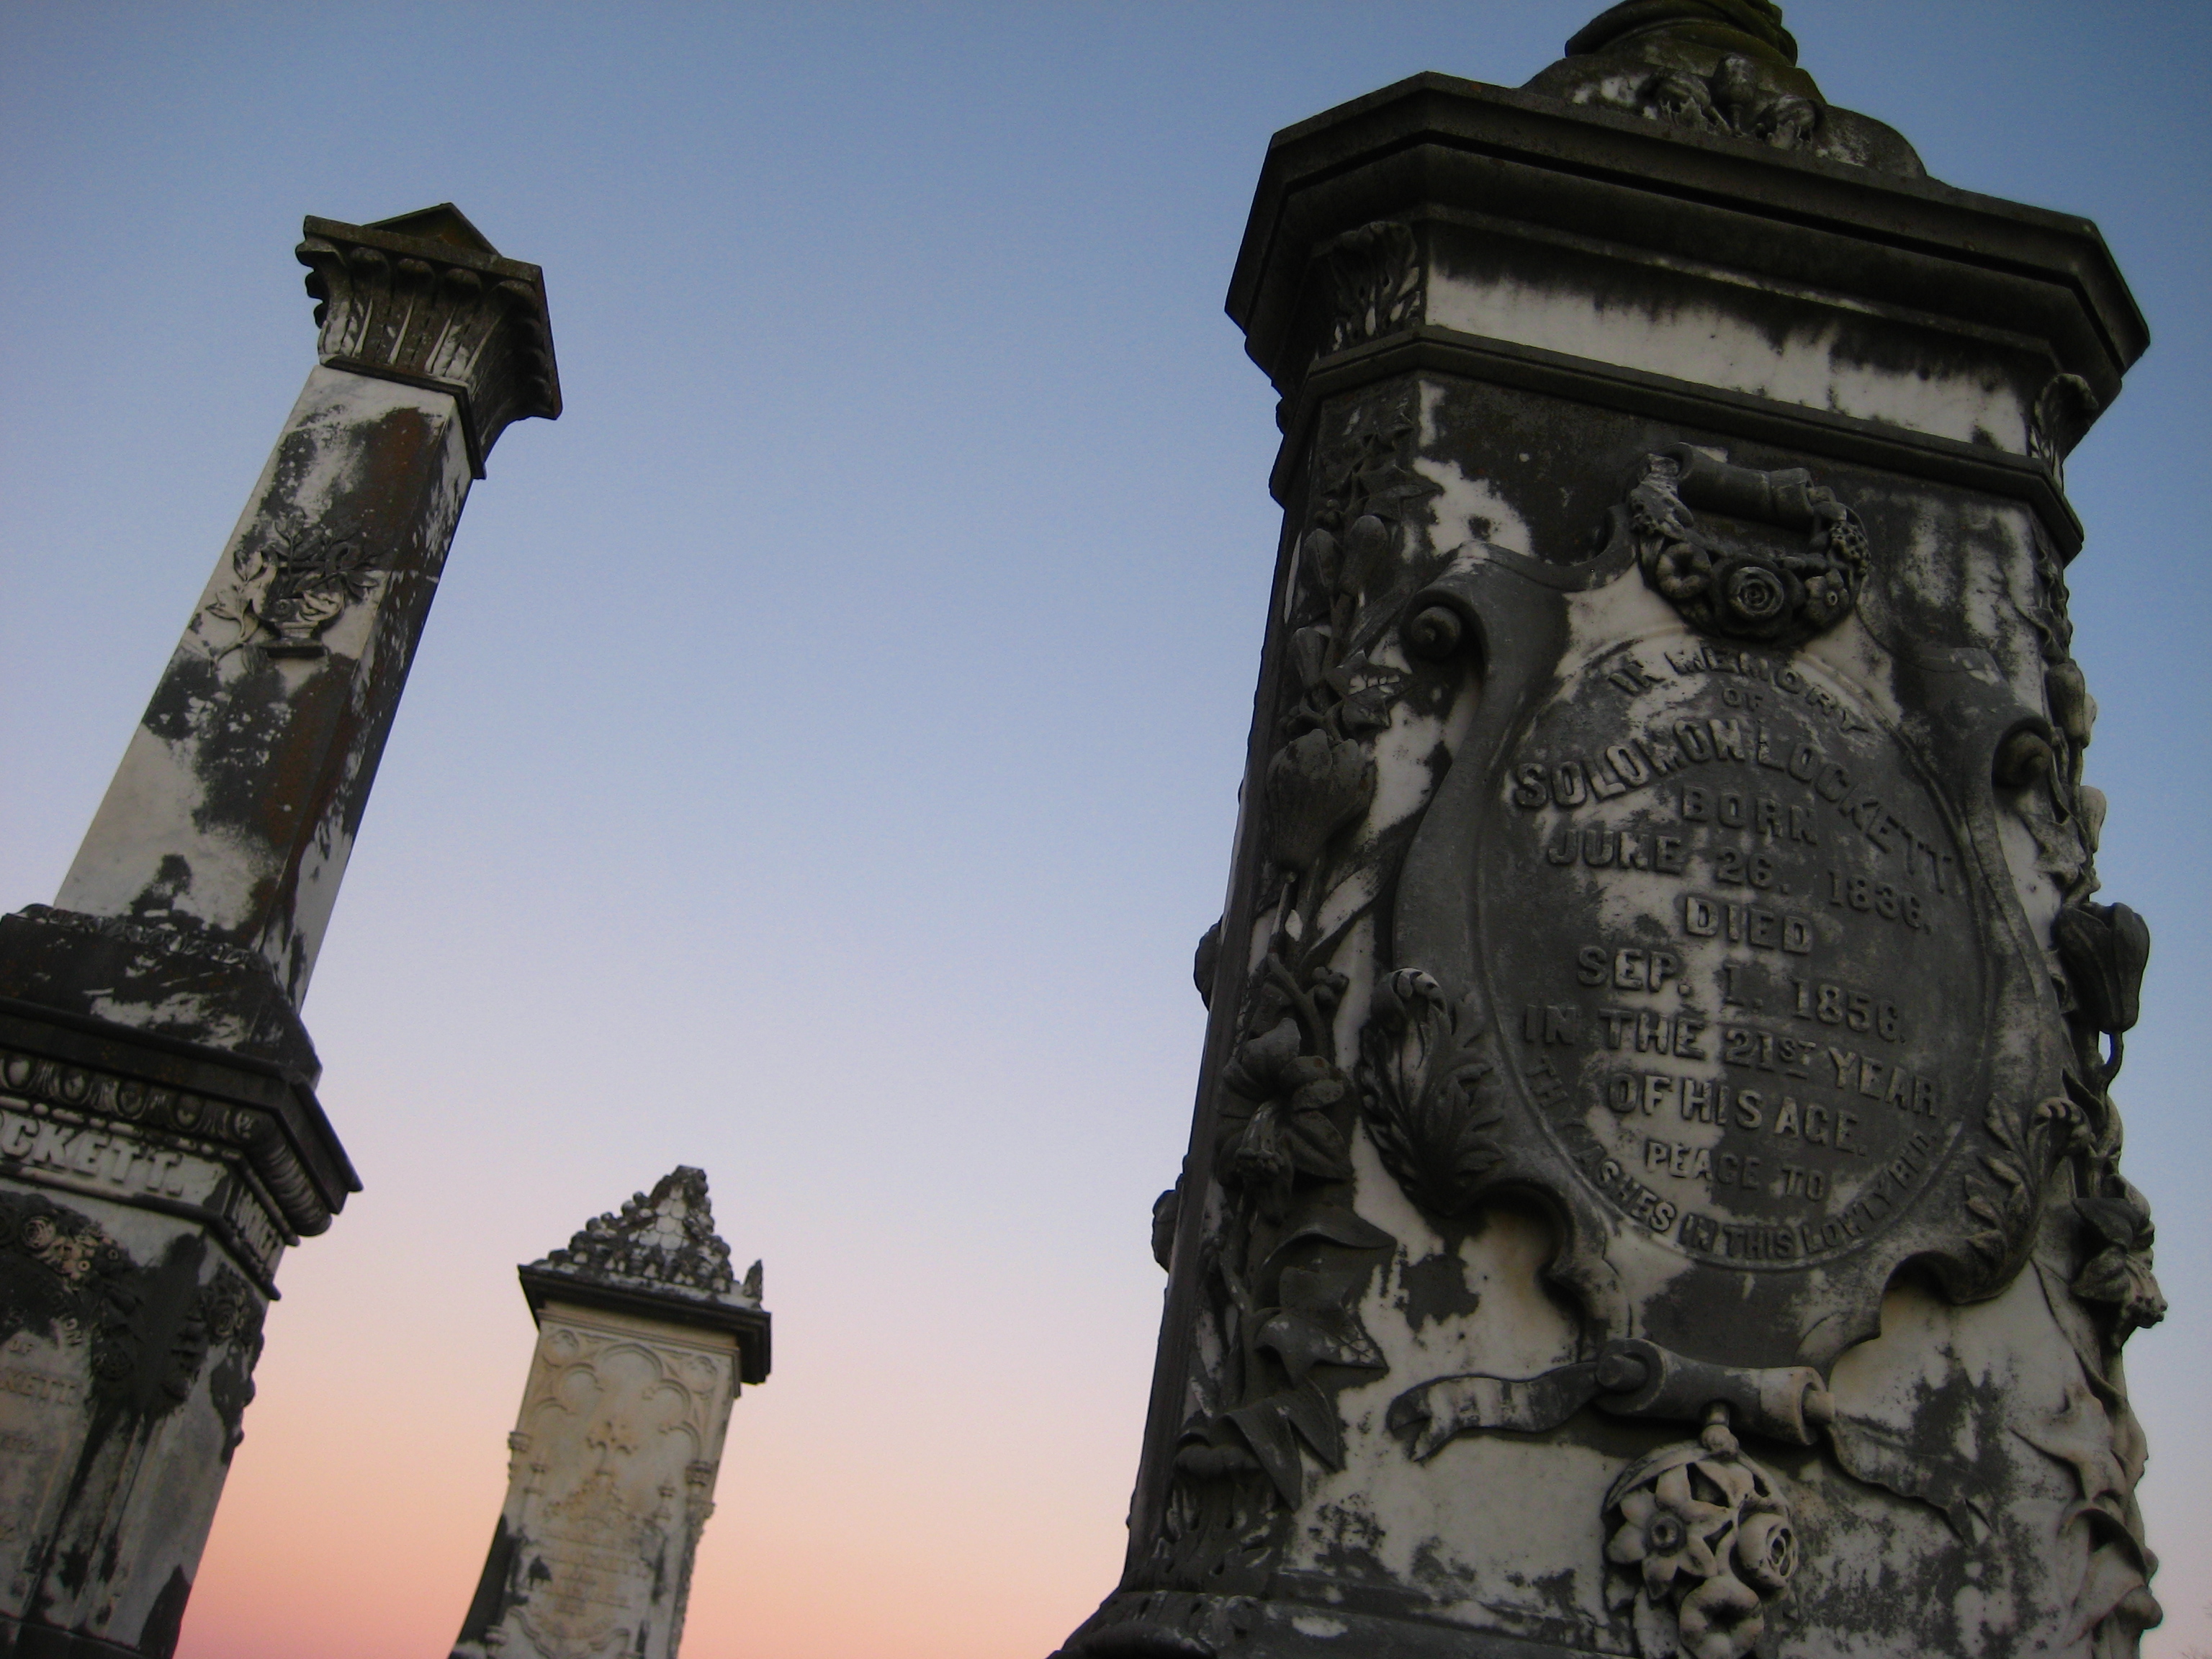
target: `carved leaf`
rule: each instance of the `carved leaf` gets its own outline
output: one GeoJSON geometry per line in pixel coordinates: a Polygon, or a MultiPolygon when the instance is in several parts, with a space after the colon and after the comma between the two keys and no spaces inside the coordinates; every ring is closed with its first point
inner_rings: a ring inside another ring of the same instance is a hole
{"type": "Polygon", "coordinates": [[[1305,1380],[1279,1396],[1285,1416],[1305,1443],[1332,1469],[1340,1469],[1345,1461],[1342,1428],[1334,1407],[1316,1384],[1305,1380]]]}
{"type": "Polygon", "coordinates": [[[1304,1382],[1316,1364],[1330,1364],[1370,1370],[1387,1369],[1387,1361],[1356,1316],[1332,1322],[1290,1309],[1281,1309],[1264,1322],[1255,1340],[1256,1346],[1275,1352],[1294,1380],[1304,1382]]]}
{"type": "Polygon", "coordinates": [[[1352,1174],[1343,1135],[1328,1118],[1319,1111],[1295,1111],[1289,1115],[1283,1142],[1295,1168],[1304,1173],[1330,1181],[1349,1180],[1352,1174]]]}
{"type": "Polygon", "coordinates": [[[1340,1206],[1315,1205],[1293,1219],[1267,1256],[1267,1267],[1275,1267],[1297,1243],[1317,1239],[1358,1249],[1391,1249],[1398,1241],[1390,1234],[1340,1206]]]}
{"type": "Polygon", "coordinates": [[[1374,1014],[1363,1031],[1361,1079],[1369,1128],[1384,1163],[1417,1202],[1445,1215],[1456,1214],[1471,1204],[1482,1181],[1504,1157],[1496,1133],[1504,1118],[1485,1084],[1492,1067],[1480,1051],[1487,1028],[1474,1000],[1449,1004],[1433,979],[1419,971],[1401,969],[1386,976],[1377,990],[1374,1014]]]}
{"type": "Polygon", "coordinates": [[[1296,1442],[1286,1410],[1279,1396],[1271,1396],[1225,1413],[1225,1420],[1234,1426],[1286,1504],[1296,1507],[1303,1493],[1303,1473],[1296,1442]]]}

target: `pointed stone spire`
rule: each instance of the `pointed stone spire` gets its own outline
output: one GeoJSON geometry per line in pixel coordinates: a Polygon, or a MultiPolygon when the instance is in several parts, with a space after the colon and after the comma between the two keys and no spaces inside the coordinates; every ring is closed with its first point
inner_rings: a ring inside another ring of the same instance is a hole
{"type": "Polygon", "coordinates": [[[656,1183],[649,1194],[638,1192],[616,1212],[604,1213],[572,1236],[568,1248],[551,1251],[531,1270],[598,1282],[694,1294],[758,1306],[758,1263],[739,1289],[732,1269],[730,1248],[715,1232],[705,1171],[693,1166],[678,1166],[656,1183]]]}

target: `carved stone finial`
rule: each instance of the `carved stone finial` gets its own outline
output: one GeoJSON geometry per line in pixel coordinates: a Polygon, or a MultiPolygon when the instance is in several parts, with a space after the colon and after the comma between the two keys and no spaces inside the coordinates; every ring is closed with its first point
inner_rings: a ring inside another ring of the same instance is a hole
{"type": "Polygon", "coordinates": [[[1617,47],[1629,40],[1653,37],[1681,40],[1750,56],[1786,67],[1797,64],[1797,42],[1782,24],[1782,9],[1771,0],[1624,0],[1589,23],[1566,44],[1568,55],[1594,54],[1617,47]]]}
{"type": "Polygon", "coordinates": [[[604,1213],[573,1236],[567,1249],[555,1250],[533,1267],[582,1279],[629,1281],[641,1285],[710,1295],[727,1300],[759,1300],[760,1264],[748,1273],[743,1290],[738,1290],[728,1245],[716,1234],[704,1170],[680,1165],[656,1183],[650,1194],[638,1193],[617,1212],[604,1213]]]}
{"type": "Polygon", "coordinates": [[[452,204],[362,226],[308,216],[296,256],[309,270],[305,286],[317,304],[320,359],[326,366],[451,392],[459,404],[473,471],[483,477],[484,459],[507,424],[525,417],[558,418],[562,403],[540,268],[504,258],[452,204]]]}
{"type": "Polygon", "coordinates": [[[1623,0],[1587,25],[1567,42],[1566,57],[1529,82],[1528,89],[1575,103],[1638,114],[1665,126],[1712,137],[1737,138],[1907,177],[1925,176],[1919,159],[1902,137],[1876,120],[1828,105],[1811,76],[1797,65],[1797,46],[1773,0],[1623,0]]]}

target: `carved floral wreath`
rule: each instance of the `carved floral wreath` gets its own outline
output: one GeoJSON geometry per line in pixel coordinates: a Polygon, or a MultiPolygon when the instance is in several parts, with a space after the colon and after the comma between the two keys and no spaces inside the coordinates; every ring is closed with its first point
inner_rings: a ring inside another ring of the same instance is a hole
{"type": "Polygon", "coordinates": [[[1698,1439],[1663,1447],[1626,1469],[1609,1490],[1604,1506],[1607,1526],[1608,1603],[1632,1606],[1638,1648],[1644,1659],[1743,1659],[1765,1629],[1763,1607],[1786,1588],[1796,1564],[1797,1547],[1789,1509],[1772,1475],[1741,1452],[1723,1414],[1706,1425],[1698,1439]]]}
{"type": "Polygon", "coordinates": [[[1853,608],[1868,568],[1869,541],[1856,514],[1800,469],[1768,474],[1719,466],[1679,450],[1646,456],[1644,473],[1622,509],[1644,575],[1694,627],[1765,643],[1796,644],[1840,622],[1853,608]],[[1756,482],[1765,518],[1807,532],[1798,547],[1725,544],[1703,526],[1684,498],[1706,474],[1756,482]]]}

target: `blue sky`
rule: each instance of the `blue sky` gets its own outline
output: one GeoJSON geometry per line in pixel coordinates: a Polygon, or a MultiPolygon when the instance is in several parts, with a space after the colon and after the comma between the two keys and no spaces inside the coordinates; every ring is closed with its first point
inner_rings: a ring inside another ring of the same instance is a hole
{"type": "MultiPolygon", "coordinates": [[[[568,413],[505,435],[465,518],[306,1011],[326,1063],[325,1101],[368,1185],[331,1231],[289,1261],[248,1436],[187,1629],[185,1655],[288,1653],[287,1597],[347,1613],[365,1655],[451,1638],[495,1509],[530,1327],[508,1270],[680,1161],[704,1164],[738,1259],[766,1256],[778,1372],[739,1404],[689,1650],[797,1656],[865,1650],[895,1601],[958,1654],[1044,1652],[1112,1583],[1158,1308],[1146,1209],[1182,1154],[1201,1022],[1188,957],[1218,906],[1273,546],[1272,395],[1220,308],[1266,139],[1276,128],[1424,68],[1516,84],[1548,63],[1595,0],[1448,5],[0,5],[0,904],[48,900],[313,356],[294,246],[303,213],[365,222],[451,198],[507,253],[544,265],[568,413]],[[839,1552],[864,1555],[882,1589],[805,1628],[790,1607],[836,1583],[839,1552]]],[[[2175,1316],[2130,1352],[2155,1461],[2145,1491],[2170,1620],[2153,1654],[2212,1641],[2212,1448],[2195,1381],[2212,1355],[2212,1149],[2196,1039],[2208,949],[2204,468],[2212,421],[2205,292],[2212,8],[2177,4],[1801,0],[1788,18],[1828,97],[1899,125],[1946,182],[2094,217],[2149,316],[2154,345],[2069,470],[2090,544],[2072,572],[2079,655],[2103,710],[2089,775],[2112,796],[2103,876],[2157,931],[2145,1011],[2119,1091],[2175,1316]]]]}

